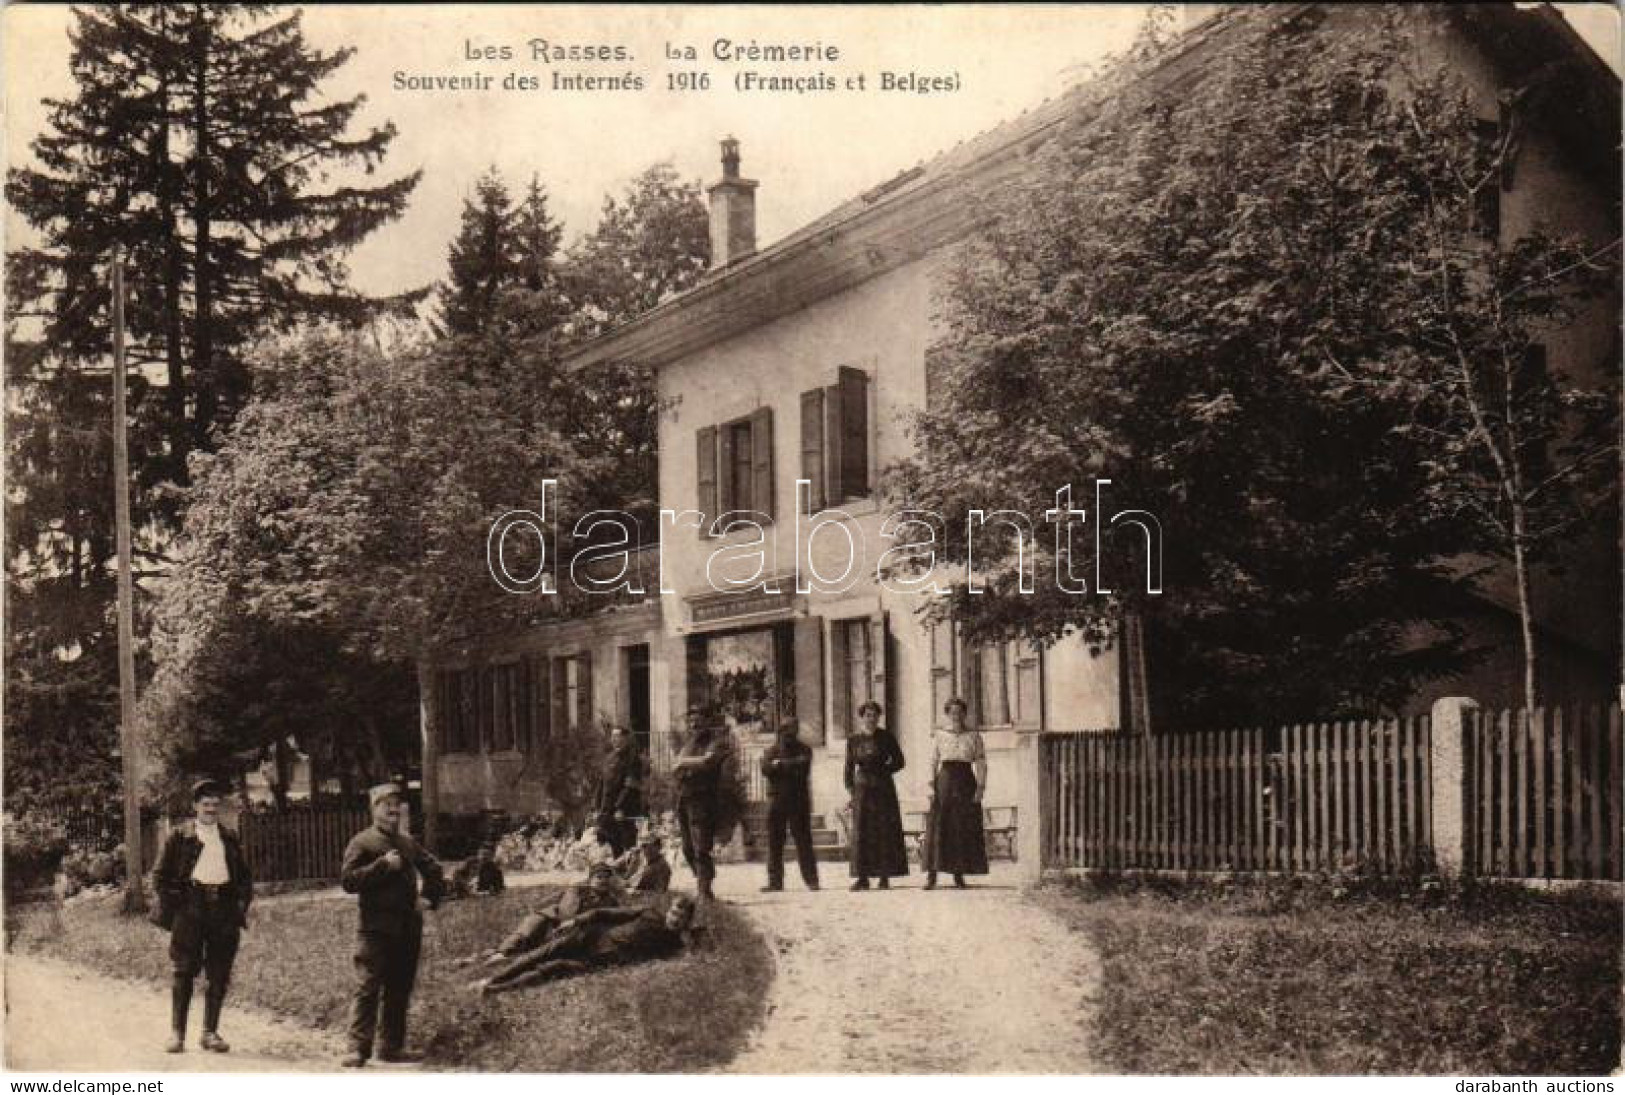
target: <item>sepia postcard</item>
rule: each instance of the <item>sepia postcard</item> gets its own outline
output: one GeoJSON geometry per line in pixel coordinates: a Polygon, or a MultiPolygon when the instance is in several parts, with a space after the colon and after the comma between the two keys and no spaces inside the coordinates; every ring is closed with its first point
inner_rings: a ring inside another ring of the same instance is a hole
{"type": "Polygon", "coordinates": [[[1621,1061],[1623,576],[1620,13],[1610,4],[708,5],[16,4],[5,7],[4,1062],[17,1090],[159,1092],[171,1073],[310,1074],[329,1091],[357,1076],[599,1074],[632,1088],[651,1075],[1088,1078],[1208,1086],[1239,1076],[1430,1078],[1459,1092],[1611,1092],[1621,1061]]]}

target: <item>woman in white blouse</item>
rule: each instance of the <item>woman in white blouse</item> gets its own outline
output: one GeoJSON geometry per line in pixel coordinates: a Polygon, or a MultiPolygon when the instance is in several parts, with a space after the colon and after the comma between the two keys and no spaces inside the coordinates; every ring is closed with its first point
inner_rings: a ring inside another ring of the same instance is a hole
{"type": "Polygon", "coordinates": [[[956,696],[947,701],[943,709],[949,720],[948,728],[933,733],[931,799],[922,859],[927,873],[926,889],[935,889],[938,871],[952,873],[956,887],[965,888],[965,874],[987,874],[988,870],[981,802],[988,772],[982,734],[966,725],[967,705],[956,696]]]}

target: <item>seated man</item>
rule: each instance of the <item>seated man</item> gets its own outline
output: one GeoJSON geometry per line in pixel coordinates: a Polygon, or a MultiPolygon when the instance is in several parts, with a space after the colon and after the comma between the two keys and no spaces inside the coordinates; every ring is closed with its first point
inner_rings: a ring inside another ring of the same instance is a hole
{"type": "Polygon", "coordinates": [[[607,862],[592,866],[586,883],[567,886],[548,902],[524,917],[514,931],[504,938],[495,949],[483,955],[471,956],[460,961],[458,965],[502,963],[541,946],[561,924],[597,908],[620,906],[624,901],[624,890],[621,880],[607,862]]]}
{"type": "Polygon", "coordinates": [[[480,894],[501,894],[505,888],[505,878],[501,868],[495,860],[495,849],[493,843],[485,842],[474,856],[464,861],[455,871],[450,882],[450,896],[459,898],[480,894]]]}
{"type": "Polygon", "coordinates": [[[626,877],[628,891],[638,893],[664,893],[669,889],[672,873],[670,864],[663,855],[661,838],[651,832],[641,838],[637,847],[630,850],[616,862],[617,869],[626,877]]]}
{"type": "Polygon", "coordinates": [[[592,910],[560,926],[559,930],[541,947],[510,962],[478,985],[483,995],[512,990],[605,967],[676,955],[685,947],[692,929],[694,902],[688,896],[679,894],[664,908],[609,907],[592,910]]]}

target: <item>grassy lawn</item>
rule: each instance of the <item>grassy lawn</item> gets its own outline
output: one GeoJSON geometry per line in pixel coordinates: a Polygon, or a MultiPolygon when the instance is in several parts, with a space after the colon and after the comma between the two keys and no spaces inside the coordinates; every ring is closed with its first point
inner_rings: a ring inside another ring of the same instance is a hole
{"type": "MultiPolygon", "coordinates": [[[[524,888],[496,897],[454,902],[426,916],[424,954],[412,1007],[408,1041],[426,1051],[432,1067],[551,1072],[682,1072],[709,1069],[731,1060],[763,1016],[773,963],[768,947],[735,909],[715,905],[701,913],[702,942],[681,958],[597,973],[485,1000],[466,990],[473,974],[451,967],[452,959],[492,947],[548,891],[524,888]]],[[[335,1049],[342,1044],[353,980],[354,900],[292,898],[257,902],[237,962],[223,1030],[229,1035],[231,1001],[250,1003],[334,1034],[335,1049]]],[[[168,984],[167,935],[142,920],[117,916],[115,898],[72,902],[59,913],[37,906],[22,913],[13,945],[19,950],[68,959],[113,975],[168,984]]]]}
{"type": "Polygon", "coordinates": [[[1617,1066],[1620,1052],[1621,918],[1617,899],[1487,890],[1462,898],[1398,892],[1333,899],[1326,887],[1279,881],[1221,887],[1098,881],[1057,884],[1040,894],[1041,901],[1096,944],[1105,967],[1095,1035],[1106,1067],[1126,1073],[1268,1074],[1602,1074],[1617,1066]]]}

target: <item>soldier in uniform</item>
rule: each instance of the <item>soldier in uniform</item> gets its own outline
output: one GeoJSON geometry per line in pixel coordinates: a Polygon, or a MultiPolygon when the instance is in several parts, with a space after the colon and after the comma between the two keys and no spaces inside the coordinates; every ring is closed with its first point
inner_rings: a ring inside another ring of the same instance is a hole
{"type": "Polygon", "coordinates": [[[662,839],[652,832],[646,834],[640,839],[638,847],[630,851],[616,865],[626,875],[628,891],[639,893],[664,893],[669,889],[671,878],[671,867],[663,852],[662,839]]]}
{"type": "Polygon", "coordinates": [[[373,787],[368,793],[374,824],[351,839],[343,858],[341,878],[344,891],[359,895],[358,947],[355,960],[358,977],[349,1032],[350,1052],[341,1063],[346,1067],[362,1067],[372,1055],[375,1029],[379,1031],[379,1060],[389,1062],[418,1061],[422,1055],[405,1048],[407,1014],[421,947],[422,923],[420,904],[435,909],[444,891],[441,865],[401,829],[402,791],[390,782],[373,787]]]}
{"type": "Polygon", "coordinates": [[[219,811],[225,787],[214,779],[198,781],[191,790],[195,818],[173,830],[166,839],[152,878],[157,899],[154,921],[171,932],[170,953],[172,964],[172,1034],[165,1051],[182,1053],[195,976],[200,970],[206,973],[203,1026],[199,1044],[205,1050],[223,1053],[230,1050],[218,1031],[222,1007],[254,888],[238,834],[219,824],[219,811]]]}
{"type": "Polygon", "coordinates": [[[619,965],[678,954],[686,944],[692,927],[694,904],[685,895],[676,895],[664,910],[657,907],[614,907],[594,909],[562,925],[544,946],[513,961],[477,986],[484,995],[511,990],[612,965],[619,965]]]}
{"type": "Polygon", "coordinates": [[[715,875],[713,848],[718,821],[718,797],[726,746],[725,737],[706,712],[692,707],[687,716],[689,735],[672,763],[672,773],[678,785],[677,816],[683,856],[695,876],[698,895],[703,900],[713,899],[712,885],[715,875]]]}
{"type": "Polygon", "coordinates": [[[768,881],[762,892],[782,891],[784,880],[784,849],[787,830],[794,837],[801,876],[808,890],[819,890],[817,863],[811,840],[810,785],[811,749],[799,740],[794,722],[781,723],[778,739],[761,754],[760,768],[768,783],[768,881]]]}
{"type": "Polygon", "coordinates": [[[598,831],[611,847],[615,856],[620,857],[632,847],[637,833],[637,818],[643,814],[643,759],[631,734],[625,727],[617,727],[612,734],[612,745],[601,781],[597,806],[598,831]]]}
{"type": "Polygon", "coordinates": [[[465,966],[476,963],[498,965],[541,946],[561,924],[595,908],[619,906],[625,902],[625,888],[611,863],[601,861],[590,868],[587,882],[565,886],[558,894],[522,918],[518,926],[491,951],[459,960],[456,964],[465,966]]]}

